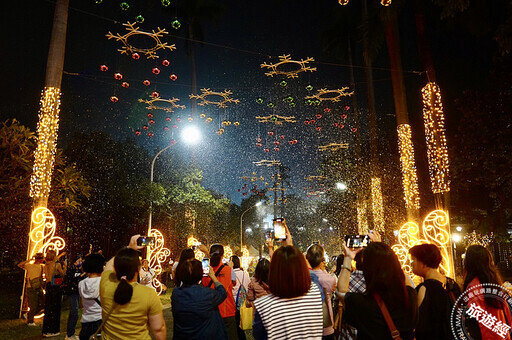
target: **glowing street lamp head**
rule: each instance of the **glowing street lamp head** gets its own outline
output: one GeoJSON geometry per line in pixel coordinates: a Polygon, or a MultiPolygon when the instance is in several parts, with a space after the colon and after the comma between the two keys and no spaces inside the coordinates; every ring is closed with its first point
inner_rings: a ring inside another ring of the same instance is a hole
{"type": "Polygon", "coordinates": [[[261,201],[258,202],[254,205],[257,207],[262,205],[264,203],[261,201]]]}
{"type": "Polygon", "coordinates": [[[461,241],[461,239],[462,239],[460,234],[456,233],[454,233],[453,235],[452,233],[452,238],[453,242],[457,243],[461,241]]]}
{"type": "Polygon", "coordinates": [[[336,185],[336,189],[343,191],[347,189],[347,185],[346,184],[341,182],[337,182],[336,185]]]}
{"type": "Polygon", "coordinates": [[[201,134],[199,129],[195,126],[188,126],[183,129],[181,136],[185,143],[190,144],[197,144],[201,139],[201,134]]]}

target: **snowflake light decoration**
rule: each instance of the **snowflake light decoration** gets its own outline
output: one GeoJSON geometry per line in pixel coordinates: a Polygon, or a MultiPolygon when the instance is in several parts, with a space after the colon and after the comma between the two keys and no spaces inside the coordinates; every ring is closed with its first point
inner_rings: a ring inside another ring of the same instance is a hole
{"type": "Polygon", "coordinates": [[[295,117],[293,116],[268,115],[270,116],[256,116],[255,118],[261,123],[273,123],[277,125],[283,125],[283,123],[296,123],[295,117]]]}
{"type": "Polygon", "coordinates": [[[349,145],[348,143],[330,143],[330,144],[319,146],[318,147],[319,151],[336,151],[342,149],[348,149],[349,145]]]}
{"type": "Polygon", "coordinates": [[[315,60],[309,57],[306,60],[302,59],[300,61],[292,60],[289,55],[283,55],[279,57],[279,62],[272,64],[267,64],[266,62],[260,65],[262,69],[263,68],[269,69],[269,72],[266,72],[265,75],[272,77],[275,75],[285,75],[289,78],[298,78],[299,73],[308,71],[311,72],[316,71],[317,69],[305,65],[315,60]],[[285,64],[295,64],[299,66],[296,70],[288,71],[282,71],[277,68],[285,64]]]}
{"type": "Polygon", "coordinates": [[[253,162],[254,165],[259,166],[265,166],[269,167],[273,166],[277,166],[281,165],[280,161],[276,160],[259,160],[261,161],[253,162]]]}
{"type": "Polygon", "coordinates": [[[169,33],[164,29],[157,28],[157,31],[153,30],[149,32],[139,30],[139,27],[135,27],[136,23],[129,23],[123,24],[128,32],[124,35],[121,35],[118,33],[115,35],[110,32],[105,36],[109,39],[116,39],[116,41],[120,41],[125,45],[120,49],[117,50],[123,54],[132,55],[135,53],[141,53],[146,55],[147,59],[155,59],[160,57],[155,52],[161,49],[163,50],[167,49],[171,51],[176,50],[175,44],[168,45],[168,43],[164,43],[159,39],[169,33]],[[128,42],[129,38],[138,35],[140,35],[152,38],[155,44],[152,48],[142,48],[136,47],[132,45],[128,42]]]}
{"type": "Polygon", "coordinates": [[[165,111],[169,113],[174,112],[174,109],[185,109],[185,106],[176,104],[179,100],[178,98],[166,99],[165,99],[158,97],[154,97],[156,98],[152,98],[149,100],[139,99],[138,101],[142,103],[144,103],[148,105],[145,109],[152,110],[161,110],[165,111]],[[154,104],[157,102],[164,102],[169,104],[171,105],[166,107],[164,106],[158,106],[154,104]]]}
{"type": "Polygon", "coordinates": [[[311,96],[306,96],[305,99],[308,100],[308,99],[313,100],[317,100],[321,102],[326,101],[337,102],[341,101],[341,97],[343,97],[350,96],[354,94],[354,92],[345,92],[350,88],[348,87],[343,87],[340,89],[330,90],[324,89],[326,88],[317,90],[317,93],[311,96]]]}
{"type": "Polygon", "coordinates": [[[216,105],[220,108],[226,108],[228,103],[233,103],[238,104],[239,100],[228,97],[233,93],[227,89],[223,92],[215,92],[210,90],[210,88],[206,88],[201,90],[202,94],[200,95],[190,94],[189,97],[191,99],[197,99],[202,101],[196,105],[203,106],[210,104],[216,105]],[[209,96],[219,96],[224,99],[221,101],[212,101],[205,98],[209,96]]]}

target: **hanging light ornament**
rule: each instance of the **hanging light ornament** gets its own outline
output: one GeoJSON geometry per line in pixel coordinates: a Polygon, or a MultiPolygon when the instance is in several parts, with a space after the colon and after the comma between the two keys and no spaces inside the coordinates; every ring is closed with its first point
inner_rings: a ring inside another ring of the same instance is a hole
{"type": "Polygon", "coordinates": [[[266,105],[270,108],[273,108],[275,106],[274,103],[270,102],[266,105]]]}
{"type": "Polygon", "coordinates": [[[140,55],[138,53],[134,53],[133,52],[132,57],[134,60],[139,60],[140,59],[140,55]]]}
{"type": "Polygon", "coordinates": [[[128,82],[123,82],[122,85],[123,88],[128,88],[130,86],[128,82]]]}
{"type": "Polygon", "coordinates": [[[121,73],[115,73],[114,76],[115,79],[118,80],[122,80],[123,76],[121,73]]]}
{"type": "Polygon", "coordinates": [[[161,0],[162,5],[166,7],[170,5],[171,1],[169,0],[161,0]]]}
{"type": "Polygon", "coordinates": [[[391,5],[392,1],[393,0],[381,0],[381,4],[382,6],[386,6],[386,7],[391,5]]]}
{"type": "Polygon", "coordinates": [[[143,85],[148,86],[152,83],[150,81],[146,79],[146,80],[143,81],[143,85]]]}
{"type": "Polygon", "coordinates": [[[141,135],[141,131],[140,130],[136,130],[135,133],[137,136],[141,135]]]}
{"type": "Polygon", "coordinates": [[[155,124],[155,121],[152,119],[151,119],[147,122],[151,125],[155,124]]]}
{"type": "Polygon", "coordinates": [[[153,91],[151,95],[153,98],[158,98],[160,96],[158,92],[157,91],[153,91]]]}
{"type": "Polygon", "coordinates": [[[122,2],[120,5],[121,10],[126,11],[128,10],[130,6],[129,5],[127,2],[122,2]]]}
{"type": "Polygon", "coordinates": [[[165,59],[165,60],[162,61],[162,65],[166,67],[170,65],[170,62],[169,61],[165,59]]]}
{"type": "Polygon", "coordinates": [[[135,19],[137,23],[143,23],[145,19],[144,18],[142,15],[137,15],[135,19]]]}
{"type": "Polygon", "coordinates": [[[153,137],[155,135],[151,132],[149,132],[148,135],[149,137],[153,137]]]}
{"type": "Polygon", "coordinates": [[[176,19],[177,20],[174,20],[171,24],[172,28],[176,29],[176,30],[180,28],[181,26],[181,25],[180,21],[176,19]]]}
{"type": "Polygon", "coordinates": [[[169,131],[169,129],[166,125],[164,128],[164,131],[169,131]]]}
{"type": "Polygon", "coordinates": [[[119,101],[117,100],[119,100],[117,96],[111,96],[110,98],[111,102],[115,103],[119,101]]]}
{"type": "Polygon", "coordinates": [[[143,128],[144,130],[148,130],[148,126],[147,125],[143,125],[143,128]]]}
{"type": "Polygon", "coordinates": [[[176,81],[178,77],[177,76],[176,74],[171,74],[169,77],[172,81],[176,81]]]}
{"type": "Polygon", "coordinates": [[[262,100],[264,99],[260,97],[256,99],[256,101],[258,104],[262,104],[264,100],[262,100]]]}
{"type": "Polygon", "coordinates": [[[156,67],[152,69],[152,73],[156,75],[158,75],[160,73],[160,69],[156,67]]]}
{"type": "Polygon", "coordinates": [[[165,119],[167,122],[171,122],[172,119],[170,117],[166,117],[165,119]]]}
{"type": "Polygon", "coordinates": [[[306,90],[311,91],[313,90],[313,86],[311,85],[307,85],[306,88],[306,90]]]}
{"type": "Polygon", "coordinates": [[[343,6],[348,4],[349,2],[349,0],[338,0],[338,3],[343,6]]]}
{"type": "Polygon", "coordinates": [[[153,118],[153,114],[152,113],[148,113],[147,116],[149,118],[153,118]]]}
{"type": "Polygon", "coordinates": [[[284,80],[280,82],[280,85],[283,87],[287,86],[287,82],[284,80]]]}
{"type": "Polygon", "coordinates": [[[107,65],[101,65],[100,68],[100,70],[104,72],[108,71],[108,69],[107,65]]]}

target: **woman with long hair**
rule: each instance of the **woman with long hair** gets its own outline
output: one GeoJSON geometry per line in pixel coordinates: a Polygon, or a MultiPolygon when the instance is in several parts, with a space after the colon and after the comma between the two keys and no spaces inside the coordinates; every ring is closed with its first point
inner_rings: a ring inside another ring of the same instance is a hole
{"type": "Polygon", "coordinates": [[[378,301],[382,301],[389,312],[392,320],[402,339],[414,339],[413,331],[418,320],[417,292],[411,287],[406,285],[406,279],[396,255],[390,247],[380,241],[380,236],[376,233],[369,234],[372,241],[364,250],[364,257],[362,268],[366,286],[366,293],[349,292],[349,281],[352,270],[352,263],[357,253],[364,248],[355,249],[349,248],[344,244],[345,256],[338,282],[338,296],[344,299],[345,309],[343,316],[348,324],[356,328],[358,339],[375,339],[391,337],[391,330],[386,321],[378,301]]]}
{"type": "MultiPolygon", "coordinates": [[[[467,248],[464,259],[464,290],[471,290],[474,295],[467,303],[468,306],[474,304],[493,316],[498,320],[495,321],[507,325],[512,325],[512,319],[509,305],[496,298],[492,297],[486,297],[477,289],[471,289],[480,286],[489,287],[494,286],[494,288],[503,285],[503,280],[495,264],[491,253],[484,247],[480,245],[472,245],[467,248]]],[[[502,337],[481,323],[475,323],[472,317],[468,323],[468,330],[473,339],[511,339],[510,330],[506,332],[505,337],[502,337]]]]}
{"type": "Polygon", "coordinates": [[[180,265],[184,263],[185,263],[186,260],[193,259],[195,256],[194,251],[191,247],[186,249],[182,250],[178,263],[175,270],[172,275],[174,279],[175,286],[178,287],[182,284],[182,281],[180,277],[180,265]]]}
{"type": "MultiPolygon", "coordinates": [[[[231,340],[237,338],[236,318],[235,320],[236,308],[233,293],[233,286],[236,281],[236,276],[232,270],[232,268],[227,265],[222,263],[222,259],[224,254],[224,247],[219,244],[213,244],[210,248],[209,254],[210,256],[210,266],[216,277],[223,285],[227,293],[227,297],[218,307],[221,316],[227,329],[228,337],[231,340]]],[[[215,289],[213,280],[209,277],[203,277],[202,282],[205,287],[209,287],[215,289]]]]}
{"type": "Polygon", "coordinates": [[[318,286],[312,282],[306,259],[299,249],[291,245],[284,245],[276,250],[272,256],[269,272],[268,285],[271,293],[254,301],[255,311],[253,330],[254,338],[259,339],[321,339],[323,330],[322,309],[322,298],[318,286]]]}
{"type": "Polygon", "coordinates": [[[248,286],[246,305],[248,307],[252,307],[255,300],[263,296],[270,294],[270,290],[268,285],[268,281],[270,265],[270,261],[264,258],[261,258],[256,265],[255,272],[248,286]]]}
{"type": "Polygon", "coordinates": [[[100,292],[102,311],[102,316],[104,323],[101,331],[102,339],[151,339],[149,330],[151,330],[155,339],[160,340],[166,339],[167,333],[163,315],[163,307],[154,289],[138,284],[138,277],[141,266],[139,250],[144,247],[137,246],[137,240],[140,235],[135,235],[131,239],[128,247],[120,249],[114,258],[108,261],[102,274],[100,284],[100,292]]]}

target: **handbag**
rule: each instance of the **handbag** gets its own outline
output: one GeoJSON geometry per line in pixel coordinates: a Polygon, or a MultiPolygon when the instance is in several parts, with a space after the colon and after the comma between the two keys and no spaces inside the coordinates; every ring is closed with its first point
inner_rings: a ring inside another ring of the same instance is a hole
{"type": "Polygon", "coordinates": [[[377,303],[383,315],[387,325],[391,333],[392,338],[396,340],[402,340],[400,336],[400,332],[396,329],[396,327],[393,321],[385,304],[381,298],[377,293],[373,293],[373,296],[377,303]]]}
{"type": "Polygon", "coordinates": [[[54,267],[54,271],[53,276],[51,281],[51,285],[54,286],[61,286],[63,282],[63,279],[60,274],[55,274],[56,270],[56,266],[57,262],[55,262],[54,267]]]}
{"type": "Polygon", "coordinates": [[[254,307],[247,307],[243,304],[240,309],[240,328],[243,330],[251,330],[253,325],[254,315],[254,307]]]}

